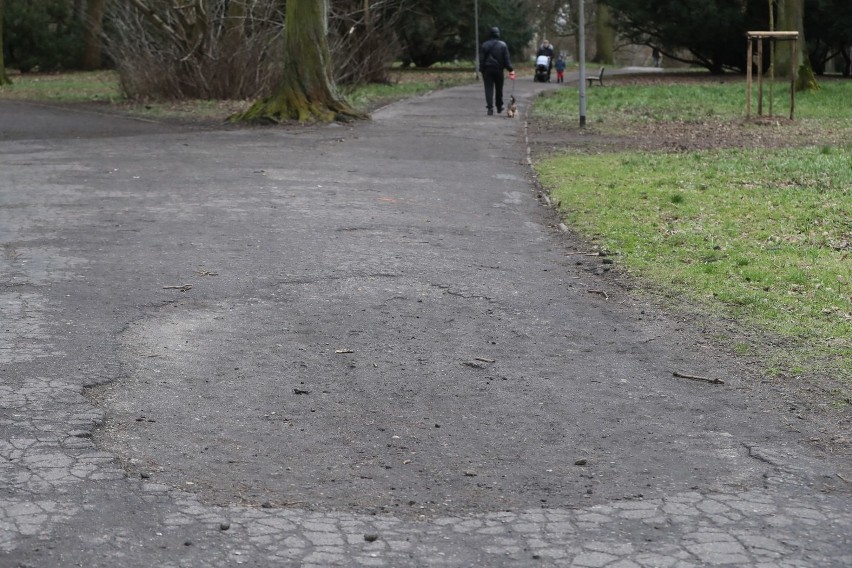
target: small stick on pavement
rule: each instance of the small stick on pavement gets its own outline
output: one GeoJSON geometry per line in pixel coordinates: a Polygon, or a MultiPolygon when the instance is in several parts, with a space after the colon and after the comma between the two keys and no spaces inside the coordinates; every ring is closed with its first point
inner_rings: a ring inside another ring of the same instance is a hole
{"type": "Polygon", "coordinates": [[[494,363],[495,361],[494,359],[490,359],[482,357],[476,357],[475,359],[478,361],[489,363],[494,363]]]}
{"type": "Polygon", "coordinates": [[[179,290],[182,292],[188,291],[188,290],[192,289],[193,285],[191,284],[183,284],[185,285],[169,286],[163,286],[163,289],[174,289],[179,290]]]}
{"type": "Polygon", "coordinates": [[[852,481],[851,481],[840,474],[836,472],[836,476],[848,484],[852,484],[852,481]]]}
{"type": "Polygon", "coordinates": [[[586,292],[602,295],[608,302],[608,295],[605,291],[599,290],[590,289],[586,292]]]}
{"type": "Polygon", "coordinates": [[[701,381],[707,382],[713,384],[726,384],[721,379],[715,378],[710,378],[693,375],[683,373],[676,371],[672,373],[674,377],[683,378],[692,380],[701,381]]]}

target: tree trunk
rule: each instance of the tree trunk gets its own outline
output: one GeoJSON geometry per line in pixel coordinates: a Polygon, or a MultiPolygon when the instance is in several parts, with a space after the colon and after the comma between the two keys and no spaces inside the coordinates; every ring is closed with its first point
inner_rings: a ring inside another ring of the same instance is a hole
{"type": "Polygon", "coordinates": [[[103,20],[107,0],[88,0],[86,4],[83,38],[83,50],[82,65],[85,70],[93,70],[100,69],[102,64],[102,41],[101,37],[103,29],[103,20]]]}
{"type": "Polygon", "coordinates": [[[4,49],[3,32],[3,8],[4,0],[0,0],[0,85],[10,84],[11,82],[6,75],[4,58],[3,53],[4,49]]]}
{"type": "Polygon", "coordinates": [[[333,80],[327,30],[327,0],[288,0],[286,7],[284,40],[283,79],[271,96],[255,103],[247,110],[232,116],[230,120],[235,121],[277,123],[292,120],[303,122],[342,120],[367,117],[352,108],[338,93],[333,80]]]}
{"type": "MultiPolygon", "coordinates": [[[[792,70],[796,75],[796,90],[817,90],[819,87],[809,60],[804,31],[804,0],[778,0],[778,31],[799,31],[796,54],[797,68],[792,70]]],[[[780,75],[789,77],[791,69],[790,49],[786,42],[778,42],[776,49],[776,70],[780,75]]]]}
{"type": "Polygon", "coordinates": [[[610,25],[611,19],[611,12],[609,7],[598,0],[596,3],[596,16],[595,20],[596,38],[596,54],[593,61],[600,64],[613,65],[614,59],[615,29],[610,25]]]}

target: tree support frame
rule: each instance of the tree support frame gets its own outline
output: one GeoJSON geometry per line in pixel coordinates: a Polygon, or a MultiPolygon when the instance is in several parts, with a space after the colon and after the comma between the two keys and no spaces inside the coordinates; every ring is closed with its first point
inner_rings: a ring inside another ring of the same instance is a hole
{"type": "Polygon", "coordinates": [[[795,91],[796,73],[798,65],[797,58],[798,51],[797,47],[799,32],[793,31],[782,31],[778,32],[768,31],[747,31],[747,37],[748,41],[747,56],[747,118],[751,118],[751,104],[753,57],[755,43],[757,47],[758,105],[758,115],[762,115],[763,91],[763,43],[765,39],[790,41],[791,48],[790,93],[790,119],[794,120],[795,102],[795,91]]]}

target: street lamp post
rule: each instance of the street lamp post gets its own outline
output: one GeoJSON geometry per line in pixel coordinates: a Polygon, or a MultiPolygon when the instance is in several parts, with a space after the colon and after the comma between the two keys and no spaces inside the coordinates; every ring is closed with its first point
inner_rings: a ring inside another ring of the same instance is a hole
{"type": "Polygon", "coordinates": [[[480,65],[479,56],[480,47],[479,40],[479,19],[478,0],[475,0],[474,4],[475,8],[475,77],[478,78],[479,76],[479,63],[480,65]]]}
{"type": "Polygon", "coordinates": [[[578,41],[579,77],[579,124],[580,128],[585,128],[586,120],[586,80],[585,57],[585,25],[584,0],[579,0],[578,23],[578,41]]]}

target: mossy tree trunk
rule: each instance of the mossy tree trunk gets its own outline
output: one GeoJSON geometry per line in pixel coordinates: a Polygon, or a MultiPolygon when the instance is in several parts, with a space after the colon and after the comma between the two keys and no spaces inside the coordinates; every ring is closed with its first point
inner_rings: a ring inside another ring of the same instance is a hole
{"type": "Polygon", "coordinates": [[[3,85],[11,83],[6,74],[4,58],[3,53],[4,47],[3,32],[2,34],[3,26],[3,8],[4,0],[0,0],[0,85],[3,85]]]}
{"type": "Polygon", "coordinates": [[[608,6],[599,1],[596,4],[595,33],[596,41],[596,54],[593,61],[601,64],[612,65],[614,61],[615,29],[611,26],[611,12],[608,6]]]}
{"type": "MultiPolygon", "coordinates": [[[[796,74],[796,91],[819,89],[808,55],[804,30],[804,0],[778,0],[778,31],[799,31],[796,56],[798,68],[792,71],[796,74]]],[[[776,48],[776,71],[783,76],[789,76],[791,63],[789,46],[784,42],[779,42],[776,48]]]]}
{"type": "Polygon", "coordinates": [[[278,123],[288,121],[311,122],[319,121],[346,120],[367,117],[352,108],[338,93],[333,80],[327,29],[328,0],[288,0],[286,7],[284,41],[284,76],[272,95],[255,103],[248,109],[231,117],[233,121],[278,123]]]}

